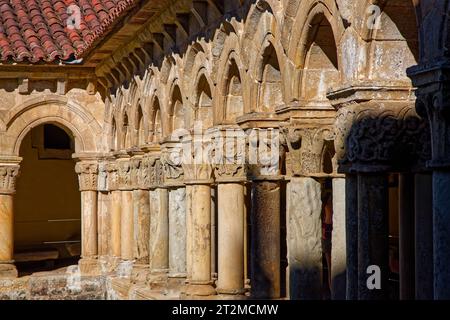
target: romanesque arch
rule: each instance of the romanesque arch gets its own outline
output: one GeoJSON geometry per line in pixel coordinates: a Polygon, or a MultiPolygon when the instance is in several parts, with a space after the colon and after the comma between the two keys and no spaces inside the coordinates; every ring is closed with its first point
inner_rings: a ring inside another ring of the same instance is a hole
{"type": "Polygon", "coordinates": [[[102,129],[95,118],[79,104],[64,97],[58,96],[45,96],[43,97],[29,100],[24,103],[12,108],[5,117],[6,121],[6,132],[2,134],[3,146],[2,153],[8,155],[18,155],[21,142],[30,129],[46,122],[57,122],[70,130],[75,140],[75,149],[76,153],[99,152],[105,149],[102,137],[102,129]]]}

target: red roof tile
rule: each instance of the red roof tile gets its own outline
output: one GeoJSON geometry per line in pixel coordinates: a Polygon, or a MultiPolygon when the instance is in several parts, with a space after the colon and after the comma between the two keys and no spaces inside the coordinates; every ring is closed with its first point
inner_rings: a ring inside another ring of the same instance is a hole
{"type": "Polygon", "coordinates": [[[53,62],[57,60],[67,60],[73,57],[80,57],[99,38],[109,31],[114,22],[136,3],[136,0],[0,0],[0,62],[28,62],[32,63],[45,62],[53,62]],[[71,28],[68,23],[72,7],[80,12],[79,28],[71,28]]]}

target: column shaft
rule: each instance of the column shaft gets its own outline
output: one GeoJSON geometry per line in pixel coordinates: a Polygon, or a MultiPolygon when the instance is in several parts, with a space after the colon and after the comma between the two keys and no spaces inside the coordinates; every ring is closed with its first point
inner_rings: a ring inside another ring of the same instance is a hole
{"type": "Polygon", "coordinates": [[[18,276],[17,271],[13,263],[14,245],[14,234],[13,229],[14,225],[13,218],[13,195],[4,195],[0,194],[0,278],[14,278],[18,276]]]}
{"type": "Polygon", "coordinates": [[[253,298],[280,298],[280,187],[279,182],[273,181],[253,181],[252,200],[251,227],[251,284],[251,294],[253,298]]]}
{"type": "Polygon", "coordinates": [[[244,200],[244,185],[241,183],[219,183],[218,188],[218,283],[218,287],[217,292],[225,294],[244,294],[244,221],[245,215],[244,200]]]}
{"type": "Polygon", "coordinates": [[[414,220],[414,178],[413,174],[400,174],[399,181],[399,237],[399,257],[400,279],[400,300],[413,300],[415,297],[415,273],[414,269],[415,263],[414,253],[415,249],[414,220]]]}
{"type": "Polygon", "coordinates": [[[345,190],[346,186],[346,182],[344,178],[335,178],[333,181],[333,222],[332,245],[331,274],[331,294],[333,300],[346,300],[346,274],[347,270],[346,261],[346,218],[345,220],[346,206],[345,204],[346,196],[345,190]]]}
{"type": "Polygon", "coordinates": [[[168,271],[169,267],[169,229],[168,206],[169,198],[167,189],[157,188],[157,189],[150,191],[151,216],[150,225],[151,223],[150,240],[150,264],[152,273],[164,273],[168,271]]]}
{"type": "Polygon", "coordinates": [[[323,272],[322,259],[322,230],[321,215],[322,211],[321,190],[321,184],[312,178],[292,178],[288,186],[288,210],[287,224],[289,279],[289,299],[318,300],[322,299],[322,276],[323,272]]]}
{"type": "Polygon", "coordinates": [[[110,240],[111,236],[111,220],[110,211],[111,198],[109,193],[105,192],[99,192],[98,195],[98,252],[99,256],[107,256],[111,254],[111,244],[110,240]]]}
{"type": "Polygon", "coordinates": [[[112,256],[117,258],[121,257],[121,216],[122,196],[121,191],[113,191],[110,193],[111,197],[111,246],[112,256]]]}
{"type": "Polygon", "coordinates": [[[149,264],[149,248],[150,214],[150,207],[149,192],[146,190],[133,190],[134,206],[134,255],[138,264],[149,264]]]}
{"type": "Polygon", "coordinates": [[[121,193],[122,198],[121,211],[121,258],[125,260],[134,260],[133,247],[134,232],[133,213],[133,191],[128,191],[122,190],[121,193]]]}
{"type": "Polygon", "coordinates": [[[193,223],[192,218],[192,204],[193,200],[192,195],[192,186],[187,184],[186,189],[186,224],[187,228],[186,233],[186,253],[187,251],[186,263],[187,277],[188,283],[192,278],[192,245],[193,241],[192,228],[193,223]]]}
{"type": "Polygon", "coordinates": [[[186,277],[186,189],[183,187],[169,189],[169,276],[175,278],[181,278],[186,277]]]}
{"type": "Polygon", "coordinates": [[[360,174],[358,177],[358,285],[358,299],[363,300],[379,300],[388,298],[389,253],[389,237],[388,219],[389,215],[388,196],[388,180],[386,174],[360,174]],[[381,287],[374,289],[369,288],[369,284],[376,284],[378,281],[381,287]],[[374,266],[379,268],[381,274],[368,268],[374,266]]]}
{"type": "Polygon", "coordinates": [[[427,173],[415,174],[415,275],[415,298],[418,300],[433,300],[433,295],[433,230],[432,199],[433,195],[432,188],[432,175],[427,173]]]}
{"type": "Polygon", "coordinates": [[[439,300],[450,300],[450,270],[449,266],[450,264],[450,198],[449,194],[450,178],[450,171],[439,171],[437,170],[433,172],[433,237],[434,275],[434,299],[439,300]]]}
{"type": "Polygon", "coordinates": [[[81,191],[82,211],[82,258],[95,258],[98,253],[98,246],[97,223],[97,191],[81,191]]]}
{"type": "Polygon", "coordinates": [[[357,175],[346,175],[345,182],[345,210],[346,232],[346,259],[347,263],[346,276],[346,300],[356,300],[358,297],[358,192],[357,175]]]}

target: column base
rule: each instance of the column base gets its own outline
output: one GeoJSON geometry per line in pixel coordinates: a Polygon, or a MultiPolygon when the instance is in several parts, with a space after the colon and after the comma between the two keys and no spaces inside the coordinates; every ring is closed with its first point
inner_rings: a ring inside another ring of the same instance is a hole
{"type": "Polygon", "coordinates": [[[185,292],[186,297],[193,297],[198,296],[202,297],[209,296],[213,296],[217,294],[217,293],[213,286],[212,287],[212,282],[195,282],[191,280],[189,284],[186,289],[186,294],[185,292]]]}
{"type": "Polygon", "coordinates": [[[229,295],[233,295],[237,296],[240,295],[244,295],[246,291],[244,288],[240,289],[233,289],[217,288],[216,290],[218,294],[229,295]]]}
{"type": "Polygon", "coordinates": [[[12,263],[0,263],[0,279],[13,279],[18,277],[18,272],[16,266],[12,263]]]}
{"type": "Polygon", "coordinates": [[[83,275],[87,275],[92,276],[101,275],[102,272],[101,267],[98,260],[94,258],[82,258],[81,260],[80,258],[78,265],[79,265],[80,273],[83,275]]]}
{"type": "Polygon", "coordinates": [[[184,291],[184,290],[186,286],[186,274],[169,274],[167,280],[168,289],[171,290],[180,291],[184,291]]]}
{"type": "Polygon", "coordinates": [[[145,282],[148,278],[150,273],[150,267],[149,265],[139,264],[135,264],[133,267],[132,273],[132,277],[133,281],[141,281],[145,282]]]}

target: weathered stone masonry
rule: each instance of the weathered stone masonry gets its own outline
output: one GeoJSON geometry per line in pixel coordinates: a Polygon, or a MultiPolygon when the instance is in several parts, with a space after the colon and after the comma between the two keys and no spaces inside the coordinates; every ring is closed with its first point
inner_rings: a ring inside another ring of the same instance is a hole
{"type": "MultiPolygon", "coordinates": [[[[90,40],[74,51],[74,56],[42,65],[20,61],[12,56],[0,63],[0,278],[14,279],[18,275],[14,263],[13,204],[16,180],[20,183],[20,143],[32,128],[51,122],[71,132],[75,145],[76,170],[81,195],[82,251],[79,266],[82,281],[94,281],[99,290],[81,297],[117,299],[256,298],[322,299],[329,275],[332,299],[387,299],[392,296],[392,216],[398,220],[399,299],[449,299],[450,261],[449,181],[448,78],[448,25],[445,1],[344,0],[172,1],[128,1],[90,40]],[[194,152],[200,146],[214,152],[221,148],[219,136],[229,132],[237,133],[237,146],[228,163],[179,163],[171,156],[174,150],[188,146],[194,152]],[[333,223],[330,265],[323,265],[322,222],[326,195],[332,194],[333,223]],[[251,147],[274,149],[269,141],[279,140],[276,163],[251,163],[251,147]],[[381,290],[367,289],[367,267],[377,265],[381,271],[381,290]],[[200,139],[199,133],[216,137],[209,140],[200,139]]],[[[13,286],[0,284],[0,297],[55,297],[28,289],[17,295],[13,286]]],[[[42,279],[32,275],[28,283],[42,279]]]]}

